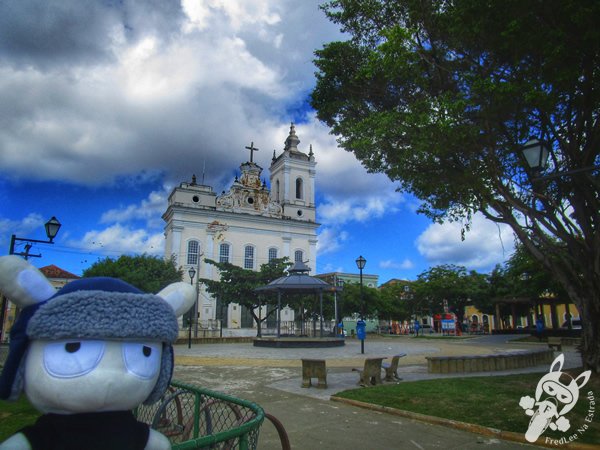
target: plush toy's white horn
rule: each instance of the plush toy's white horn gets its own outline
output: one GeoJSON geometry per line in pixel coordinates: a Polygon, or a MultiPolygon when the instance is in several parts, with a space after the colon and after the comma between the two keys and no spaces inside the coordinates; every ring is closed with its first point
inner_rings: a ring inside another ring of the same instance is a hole
{"type": "Polygon", "coordinates": [[[0,257],[0,291],[12,302],[20,307],[24,307],[47,300],[56,293],[55,289],[41,272],[25,260],[15,255],[9,255],[0,257]]]}
{"type": "Polygon", "coordinates": [[[178,317],[182,315],[189,310],[196,300],[197,296],[196,289],[190,284],[182,282],[177,282],[169,285],[156,294],[161,297],[171,306],[178,317]]]}

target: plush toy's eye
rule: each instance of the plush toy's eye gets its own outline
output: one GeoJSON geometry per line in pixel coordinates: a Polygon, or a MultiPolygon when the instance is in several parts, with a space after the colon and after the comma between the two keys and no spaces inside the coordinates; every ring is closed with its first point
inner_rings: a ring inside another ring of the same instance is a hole
{"type": "Polygon", "coordinates": [[[123,343],[123,358],[126,366],[129,372],[141,378],[148,379],[156,375],[160,367],[161,357],[161,345],[156,343],[123,343]]]}
{"type": "Polygon", "coordinates": [[[87,340],[79,341],[60,341],[48,343],[44,348],[44,365],[48,373],[53,376],[60,378],[69,378],[81,376],[93,370],[99,363],[104,353],[105,345],[105,341],[87,340]]]}

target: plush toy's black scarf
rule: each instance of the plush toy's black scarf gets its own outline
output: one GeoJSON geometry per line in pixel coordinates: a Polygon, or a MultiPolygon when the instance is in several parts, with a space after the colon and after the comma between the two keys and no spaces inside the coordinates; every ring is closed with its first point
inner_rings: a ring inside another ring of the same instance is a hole
{"type": "Polygon", "coordinates": [[[109,450],[143,450],[147,443],[149,435],[149,426],[136,420],[131,411],[117,411],[113,412],[88,413],[68,415],[56,414],[47,414],[40,417],[35,424],[24,428],[20,430],[27,438],[33,450],[109,450]]]}

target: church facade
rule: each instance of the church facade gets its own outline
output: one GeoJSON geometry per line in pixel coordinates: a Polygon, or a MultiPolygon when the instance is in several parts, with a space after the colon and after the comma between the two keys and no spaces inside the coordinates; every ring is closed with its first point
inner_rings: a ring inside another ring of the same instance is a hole
{"type": "MultiPolygon", "coordinates": [[[[270,189],[261,178],[263,169],[253,161],[254,142],[247,148],[250,152],[250,160],[240,165],[241,176],[236,178],[228,190],[217,195],[211,186],[198,184],[194,175],[191,182],[183,182],[170,193],[166,212],[162,215],[165,222],[165,257],[175,259],[176,265],[182,267],[185,279],[191,267],[195,270],[197,278],[218,279],[218,272],[215,267],[204,262],[204,258],[230,263],[251,270],[259,270],[260,266],[275,258],[287,257],[292,261],[304,261],[315,273],[316,267],[316,233],[319,225],[316,221],[315,194],[315,158],[311,146],[308,154],[297,149],[300,141],[292,124],[282,152],[278,155],[274,152],[269,171],[270,189]]],[[[217,304],[200,283],[198,287],[199,296],[195,313],[201,328],[213,328],[222,321],[222,327],[229,329],[251,328],[255,326],[250,315],[235,303],[231,303],[225,308],[217,304]]],[[[293,310],[286,308],[282,313],[282,321],[294,321],[293,310]]]]}

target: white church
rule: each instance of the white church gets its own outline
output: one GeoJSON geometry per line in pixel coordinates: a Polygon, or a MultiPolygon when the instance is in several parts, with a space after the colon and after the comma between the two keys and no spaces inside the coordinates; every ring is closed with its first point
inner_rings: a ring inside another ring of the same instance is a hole
{"type": "MultiPolygon", "coordinates": [[[[250,160],[240,165],[241,177],[235,179],[229,190],[217,195],[211,186],[198,184],[194,175],[191,182],[183,182],[170,193],[167,210],[163,215],[165,222],[165,257],[174,258],[177,266],[183,267],[185,279],[191,267],[196,271],[196,278],[218,279],[218,272],[215,267],[204,262],[204,258],[230,263],[248,269],[257,270],[272,259],[287,257],[292,261],[305,261],[314,275],[316,268],[317,230],[315,200],[315,158],[311,145],[307,154],[298,149],[299,140],[292,122],[282,153],[278,155],[274,152],[269,170],[270,188],[260,179],[263,169],[253,161],[254,143],[249,146],[250,160]]],[[[199,297],[196,306],[197,321],[201,330],[213,330],[222,325],[229,333],[239,334],[245,329],[251,334],[249,329],[256,326],[250,314],[237,304],[231,302],[227,308],[221,308],[200,283],[198,287],[199,297]]],[[[294,321],[294,311],[286,307],[281,314],[281,321],[294,321]]]]}

